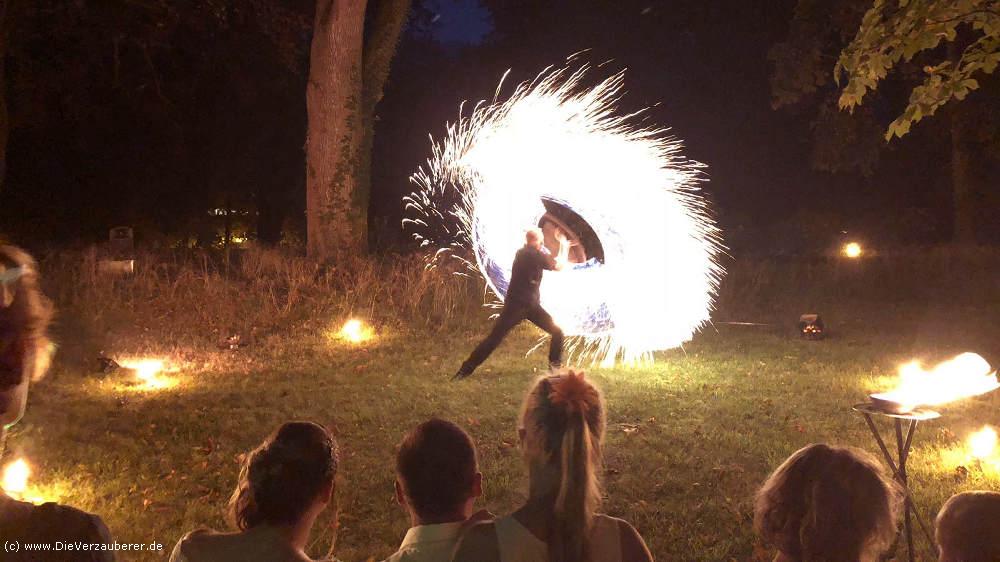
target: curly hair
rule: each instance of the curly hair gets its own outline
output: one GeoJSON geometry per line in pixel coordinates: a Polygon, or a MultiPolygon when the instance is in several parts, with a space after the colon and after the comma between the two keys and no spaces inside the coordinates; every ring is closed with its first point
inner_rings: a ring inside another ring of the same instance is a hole
{"type": "Polygon", "coordinates": [[[804,562],[853,562],[872,560],[890,545],[896,533],[896,520],[902,495],[900,487],[890,479],[879,462],[866,452],[854,448],[836,447],[825,444],[811,444],[794,453],[772,473],[756,495],[754,525],[760,537],[786,555],[804,562]]]}
{"type": "Polygon", "coordinates": [[[237,486],[230,500],[230,518],[237,529],[246,530],[262,524],[281,525],[294,524],[308,510],[324,487],[332,485],[338,469],[339,455],[336,440],[326,428],[316,423],[299,421],[285,423],[277,429],[260,445],[248,454],[241,468],[237,486]]]}
{"type": "Polygon", "coordinates": [[[48,335],[48,329],[54,313],[52,303],[39,289],[36,262],[28,253],[14,246],[0,245],[0,390],[20,385],[27,379],[35,380],[43,376],[49,366],[49,352],[51,345],[48,335]]]}

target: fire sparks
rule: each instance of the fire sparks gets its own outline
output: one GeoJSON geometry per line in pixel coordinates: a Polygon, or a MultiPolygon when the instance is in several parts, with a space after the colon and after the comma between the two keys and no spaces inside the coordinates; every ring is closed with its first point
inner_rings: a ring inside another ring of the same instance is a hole
{"type": "Polygon", "coordinates": [[[29,481],[31,474],[31,467],[24,458],[20,458],[7,465],[4,469],[2,479],[0,486],[5,494],[16,500],[29,502],[38,505],[51,500],[49,500],[37,494],[33,493],[29,486],[29,481]]]}
{"type": "Polygon", "coordinates": [[[860,244],[856,242],[849,242],[843,246],[842,253],[845,257],[853,259],[859,258],[862,256],[863,252],[862,248],[860,244]]]}
{"type": "Polygon", "coordinates": [[[349,319],[342,326],[338,334],[339,338],[347,341],[351,343],[361,343],[372,339],[374,333],[370,326],[366,326],[360,319],[349,319]]]}
{"type": "Polygon", "coordinates": [[[985,425],[982,429],[970,435],[968,442],[971,454],[975,459],[983,460],[988,458],[993,455],[997,445],[998,437],[997,432],[991,427],[985,425]]]}
{"type": "Polygon", "coordinates": [[[170,388],[176,386],[179,381],[175,378],[166,376],[162,373],[174,370],[167,367],[167,362],[161,359],[149,358],[120,359],[119,364],[124,368],[134,371],[136,376],[136,385],[134,388],[141,390],[161,390],[170,388]]]}
{"type": "Polygon", "coordinates": [[[668,135],[665,129],[646,127],[614,107],[624,90],[624,75],[619,73],[590,88],[584,85],[586,69],[546,70],[533,81],[519,85],[507,101],[481,102],[450,125],[443,140],[433,143],[431,160],[411,178],[418,190],[404,199],[407,217],[403,225],[413,228],[416,239],[431,252],[433,263],[456,257],[470,275],[481,276],[498,299],[505,298],[514,254],[523,243],[526,228],[570,223],[589,235],[577,246],[582,258],[560,272],[546,272],[540,300],[568,336],[593,358],[609,364],[620,358],[629,363],[651,359],[653,351],[678,347],[708,321],[723,270],[717,259],[722,251],[719,231],[700,192],[703,165],[683,157],[681,141],[668,135]]]}
{"type": "Polygon", "coordinates": [[[900,367],[899,385],[891,391],[872,395],[874,399],[900,405],[903,411],[909,411],[921,405],[934,406],[986,393],[995,390],[1000,386],[995,373],[987,362],[978,354],[967,352],[941,363],[928,370],[924,369],[918,361],[913,361],[900,367]]]}

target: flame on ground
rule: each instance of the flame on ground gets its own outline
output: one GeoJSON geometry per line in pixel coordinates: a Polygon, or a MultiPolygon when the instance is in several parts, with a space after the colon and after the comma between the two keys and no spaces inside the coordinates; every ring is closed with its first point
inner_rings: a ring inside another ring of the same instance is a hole
{"type": "Polygon", "coordinates": [[[988,362],[978,354],[967,352],[940,363],[928,371],[916,360],[901,366],[899,372],[899,385],[894,389],[887,392],[873,395],[873,397],[897,403],[910,410],[919,406],[931,406],[943,404],[993,391],[1000,387],[1000,383],[988,362]]]}
{"type": "Polygon", "coordinates": [[[160,390],[170,388],[175,386],[179,383],[176,378],[164,376],[163,372],[175,370],[168,368],[167,362],[161,359],[149,358],[131,358],[118,361],[122,367],[135,371],[139,384],[136,388],[143,390],[160,390]]]}
{"type": "Polygon", "coordinates": [[[2,483],[2,487],[5,492],[13,497],[17,497],[25,492],[31,471],[29,466],[23,458],[15,461],[7,465],[4,470],[2,483]]]}
{"type": "Polygon", "coordinates": [[[991,427],[986,426],[971,435],[968,442],[972,456],[981,460],[992,456],[996,448],[998,437],[997,432],[991,427]]]}
{"type": "Polygon", "coordinates": [[[31,492],[28,485],[31,474],[31,467],[24,458],[20,458],[7,465],[4,469],[2,479],[0,486],[5,494],[16,500],[29,502],[38,505],[52,501],[31,492]]]}
{"type": "Polygon", "coordinates": [[[361,343],[370,340],[374,335],[373,330],[358,319],[348,319],[339,331],[339,337],[344,340],[354,343],[361,343]]]}

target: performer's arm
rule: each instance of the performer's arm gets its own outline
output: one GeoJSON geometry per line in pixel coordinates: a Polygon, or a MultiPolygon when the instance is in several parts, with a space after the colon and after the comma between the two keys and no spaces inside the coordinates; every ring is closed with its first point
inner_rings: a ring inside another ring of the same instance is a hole
{"type": "Polygon", "coordinates": [[[559,249],[557,254],[554,259],[554,265],[553,269],[557,270],[562,270],[568,262],[568,257],[571,245],[568,240],[565,234],[562,230],[557,228],[555,232],[555,237],[559,244],[559,249]]]}

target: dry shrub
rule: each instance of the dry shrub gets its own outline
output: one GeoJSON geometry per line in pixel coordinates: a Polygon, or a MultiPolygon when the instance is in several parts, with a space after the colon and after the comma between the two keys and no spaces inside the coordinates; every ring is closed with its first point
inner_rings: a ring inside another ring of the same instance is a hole
{"type": "Polygon", "coordinates": [[[427,269],[421,256],[407,255],[361,258],[331,267],[277,250],[255,248],[224,253],[194,252],[139,252],[132,277],[117,277],[98,273],[99,251],[91,248],[81,251],[56,251],[43,256],[41,262],[46,288],[61,309],[62,329],[73,332],[73,339],[89,336],[93,348],[107,341],[130,341],[129,347],[213,346],[238,333],[243,343],[260,343],[262,338],[318,332],[347,316],[360,316],[375,324],[436,330],[455,330],[482,319],[482,282],[441,271],[427,269]]]}

